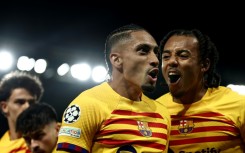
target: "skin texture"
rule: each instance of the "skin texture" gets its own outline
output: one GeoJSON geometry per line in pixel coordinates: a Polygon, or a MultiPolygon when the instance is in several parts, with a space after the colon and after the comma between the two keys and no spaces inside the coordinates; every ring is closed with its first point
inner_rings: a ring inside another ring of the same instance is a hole
{"type": "Polygon", "coordinates": [[[187,36],[178,36],[174,35],[169,38],[164,47],[162,58],[162,72],[167,84],[168,84],[170,92],[173,97],[175,102],[184,103],[191,103],[200,100],[207,90],[204,85],[203,78],[204,73],[208,70],[209,66],[209,61],[210,60],[206,59],[205,64],[201,63],[199,57],[198,42],[195,37],[187,36]],[[169,74],[180,74],[180,78],[176,82],[172,83],[170,81],[169,74]]]}
{"type": "MultiPolygon", "coordinates": [[[[31,95],[26,89],[22,88],[17,88],[13,90],[12,93],[7,101],[3,101],[1,104],[1,108],[5,115],[6,115],[10,131],[11,133],[11,131],[15,131],[15,125],[17,118],[21,112],[22,112],[27,108],[31,105],[30,104],[34,103],[36,98],[31,95]]],[[[13,132],[11,135],[11,140],[13,140],[19,137],[16,133],[16,136],[14,133],[16,132],[13,132]]]]}
{"type": "Polygon", "coordinates": [[[158,47],[156,42],[150,34],[145,31],[141,31],[131,32],[131,38],[119,43],[113,47],[110,55],[110,59],[113,67],[112,76],[112,81],[109,83],[113,89],[121,95],[132,100],[139,101],[142,93],[142,88],[144,92],[145,91],[153,91],[156,84],[157,78],[150,75],[149,76],[150,72],[158,73],[158,69],[159,61],[156,54],[158,54],[158,47]]]}
{"type": "Polygon", "coordinates": [[[59,124],[55,122],[51,122],[51,123],[46,125],[45,127],[27,134],[25,135],[23,135],[23,137],[25,140],[29,149],[33,152],[31,153],[51,153],[55,147],[57,142],[59,129],[59,124]]]}

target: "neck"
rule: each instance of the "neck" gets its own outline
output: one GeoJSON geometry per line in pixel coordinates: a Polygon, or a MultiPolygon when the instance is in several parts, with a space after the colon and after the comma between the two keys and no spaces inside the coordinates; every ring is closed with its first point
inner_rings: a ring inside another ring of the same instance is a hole
{"type": "Polygon", "coordinates": [[[12,123],[8,122],[9,124],[9,128],[10,140],[13,140],[21,138],[21,134],[17,132],[16,131],[15,123],[10,122],[12,123]]]}
{"type": "Polygon", "coordinates": [[[142,92],[141,88],[131,84],[122,80],[118,80],[120,79],[118,78],[115,80],[112,79],[110,82],[108,82],[112,89],[120,95],[124,97],[133,101],[141,101],[142,92]]]}
{"type": "Polygon", "coordinates": [[[189,91],[182,94],[182,96],[178,97],[173,97],[173,101],[178,103],[187,104],[191,104],[196,102],[202,99],[202,98],[205,94],[207,90],[207,88],[203,88],[199,89],[189,90],[189,91]]]}

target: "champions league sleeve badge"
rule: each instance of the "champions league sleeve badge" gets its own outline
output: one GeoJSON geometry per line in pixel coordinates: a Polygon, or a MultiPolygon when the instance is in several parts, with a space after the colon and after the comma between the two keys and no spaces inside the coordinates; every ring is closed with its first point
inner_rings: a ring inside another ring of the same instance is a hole
{"type": "Polygon", "coordinates": [[[72,105],[70,106],[66,109],[64,114],[63,121],[68,124],[74,123],[75,122],[79,119],[81,112],[80,107],[77,105],[72,105]]]}

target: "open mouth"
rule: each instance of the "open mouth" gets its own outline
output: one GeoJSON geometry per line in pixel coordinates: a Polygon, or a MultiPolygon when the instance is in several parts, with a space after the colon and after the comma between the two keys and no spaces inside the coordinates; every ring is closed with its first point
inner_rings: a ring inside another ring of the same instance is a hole
{"type": "Polygon", "coordinates": [[[180,75],[178,74],[173,73],[169,73],[168,78],[169,76],[170,83],[174,83],[178,81],[180,77],[180,75]]]}
{"type": "Polygon", "coordinates": [[[148,75],[149,75],[153,78],[157,78],[158,72],[159,72],[158,69],[153,69],[155,70],[150,71],[148,75]]]}

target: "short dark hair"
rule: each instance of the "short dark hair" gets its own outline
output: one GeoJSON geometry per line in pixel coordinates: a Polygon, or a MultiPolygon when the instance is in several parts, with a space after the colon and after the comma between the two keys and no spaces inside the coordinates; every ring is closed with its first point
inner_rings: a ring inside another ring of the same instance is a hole
{"type": "Polygon", "coordinates": [[[32,96],[36,96],[37,99],[35,100],[39,101],[43,94],[44,90],[42,83],[38,77],[34,75],[31,75],[31,74],[24,71],[14,71],[5,75],[2,79],[0,83],[0,101],[6,101],[11,95],[13,90],[17,88],[23,88],[27,90],[32,96]]]}
{"type": "Polygon", "coordinates": [[[105,60],[107,67],[108,74],[111,75],[112,71],[112,64],[111,66],[109,55],[110,57],[111,50],[114,45],[123,40],[130,39],[131,35],[129,35],[133,32],[138,31],[145,31],[149,33],[146,29],[142,28],[142,27],[135,24],[128,24],[130,25],[126,25],[112,31],[107,37],[105,44],[105,50],[104,52],[105,56],[105,60]]]}
{"type": "Polygon", "coordinates": [[[42,129],[47,125],[52,122],[57,122],[57,114],[54,108],[50,105],[46,103],[36,103],[31,105],[18,116],[16,123],[16,130],[17,132],[21,132],[23,134],[27,134],[27,133],[36,131],[42,129]]]}
{"type": "Polygon", "coordinates": [[[170,37],[174,35],[181,36],[189,36],[194,37],[198,40],[200,57],[200,62],[203,62],[207,57],[210,61],[210,66],[209,70],[205,73],[204,77],[206,81],[206,86],[209,87],[217,87],[220,85],[221,79],[220,75],[216,72],[216,66],[219,59],[219,55],[217,49],[215,45],[210,39],[207,35],[203,34],[200,30],[196,29],[188,30],[182,29],[178,29],[176,30],[171,31],[161,40],[160,45],[160,50],[161,54],[162,54],[165,44],[170,37]]]}

